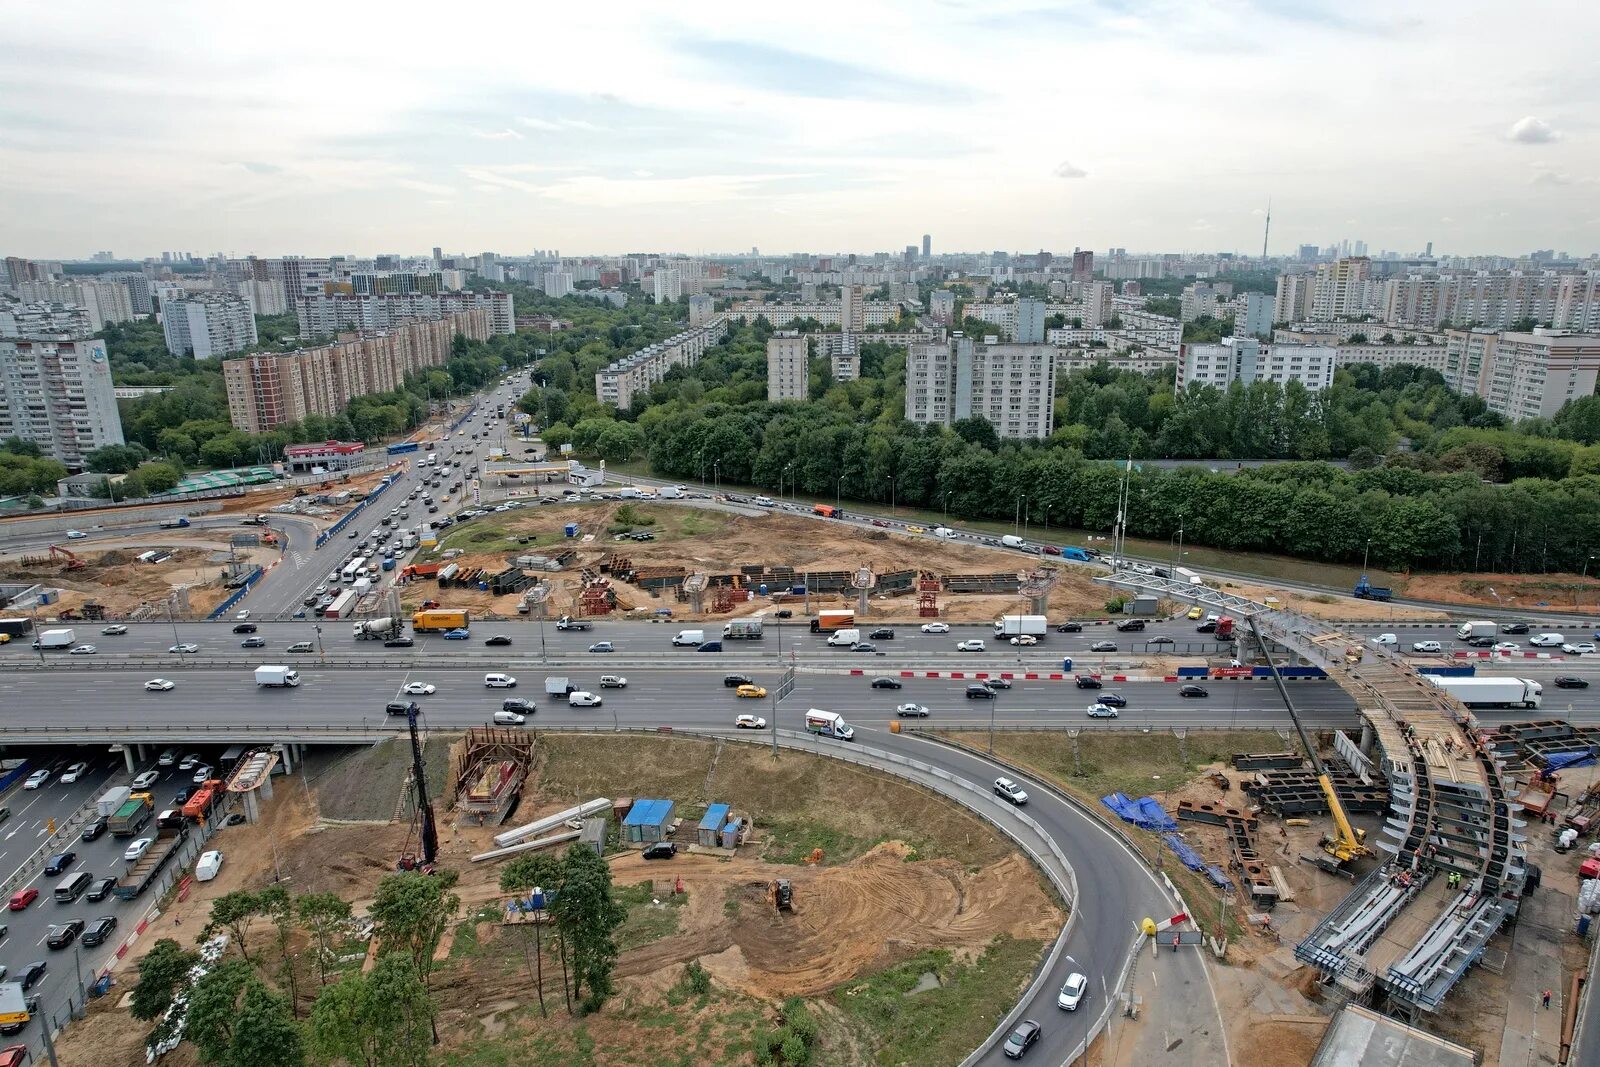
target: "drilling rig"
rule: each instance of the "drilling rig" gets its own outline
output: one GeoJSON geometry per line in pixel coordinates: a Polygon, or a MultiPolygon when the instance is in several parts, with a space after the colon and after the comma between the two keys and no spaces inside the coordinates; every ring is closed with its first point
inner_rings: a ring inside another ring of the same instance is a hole
{"type": "Polygon", "coordinates": [[[422,745],[418,726],[419,708],[413,701],[407,713],[407,720],[413,759],[413,779],[415,794],[415,818],[421,856],[409,851],[403,853],[397,865],[398,870],[432,873],[437,859],[438,843],[435,819],[427,789],[422,745]]]}

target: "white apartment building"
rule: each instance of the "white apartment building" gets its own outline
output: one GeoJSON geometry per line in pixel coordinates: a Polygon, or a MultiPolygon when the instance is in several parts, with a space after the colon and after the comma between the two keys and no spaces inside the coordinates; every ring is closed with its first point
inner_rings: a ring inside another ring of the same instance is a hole
{"type": "Polygon", "coordinates": [[[653,274],[653,286],[654,302],[658,304],[678,301],[682,294],[682,280],[679,271],[675,269],[657,268],[653,274]]]}
{"type": "Polygon", "coordinates": [[[861,286],[853,285],[843,285],[840,292],[840,326],[843,331],[849,332],[862,330],[866,327],[864,291],[861,286]]]}
{"type": "Polygon", "coordinates": [[[1448,384],[1458,392],[1481,396],[1491,410],[1513,420],[1553,416],[1568,401],[1594,394],[1600,363],[1600,335],[1539,328],[1530,333],[1509,333],[1483,329],[1447,331],[1444,375],[1448,384]]]}
{"type": "Polygon", "coordinates": [[[1142,373],[1171,370],[1178,360],[1176,352],[1150,350],[1123,352],[1104,349],[1058,349],[1056,360],[1057,373],[1068,373],[1091,369],[1102,362],[1115,370],[1142,373]]]}
{"type": "Polygon", "coordinates": [[[301,336],[306,338],[333,335],[345,330],[377,331],[387,329],[406,322],[432,320],[481,308],[489,311],[493,335],[512,335],[515,331],[515,309],[512,295],[503,289],[485,293],[448,291],[437,293],[320,295],[298,299],[295,306],[301,336]]]}
{"type": "Polygon", "coordinates": [[[1081,318],[1084,325],[1088,327],[1097,327],[1106,325],[1114,315],[1114,299],[1115,287],[1113,283],[1101,281],[1084,283],[1080,285],[1083,308],[1081,318]]]}
{"type": "Polygon", "coordinates": [[[1600,272],[1591,272],[1581,275],[1562,275],[1559,280],[1552,322],[1556,328],[1588,333],[1600,333],[1600,272]]]}
{"type": "Polygon", "coordinates": [[[1019,343],[1044,343],[1045,336],[1046,305],[1044,301],[1032,299],[1019,299],[1015,306],[1015,329],[1013,333],[1013,340],[1019,343]]]}
{"type": "Polygon", "coordinates": [[[1309,318],[1312,313],[1312,297],[1315,287],[1315,274],[1308,272],[1301,272],[1280,275],[1277,280],[1277,286],[1272,315],[1274,322],[1296,322],[1309,318]]]}
{"type": "Polygon", "coordinates": [[[216,358],[256,345],[258,336],[250,305],[232,292],[202,291],[162,303],[162,321],[167,349],[174,355],[191,355],[196,359],[216,358]]]}
{"type": "Polygon", "coordinates": [[[1458,393],[1482,396],[1487,396],[1487,386],[1500,336],[1498,331],[1485,329],[1451,330],[1445,332],[1446,352],[1444,375],[1447,384],[1458,393]]]}
{"type": "Polygon", "coordinates": [[[715,314],[715,301],[713,297],[703,294],[699,294],[689,297],[689,324],[691,328],[703,325],[715,314]]]}
{"type": "Polygon", "coordinates": [[[571,294],[574,290],[574,282],[572,274],[565,272],[546,272],[543,276],[543,286],[545,294],[552,298],[560,298],[571,294]]]}
{"type": "Polygon", "coordinates": [[[948,325],[952,322],[954,316],[956,298],[953,292],[943,289],[936,289],[931,292],[929,300],[929,314],[938,322],[948,325]]]}
{"type": "Polygon", "coordinates": [[[1348,343],[1335,345],[1336,363],[1339,367],[1357,363],[1369,363],[1384,368],[1400,365],[1413,365],[1445,374],[1447,369],[1447,352],[1445,344],[1424,342],[1418,343],[1348,343]]]}
{"type": "Polygon", "coordinates": [[[807,337],[796,331],[781,331],[769,337],[766,348],[767,360],[767,398],[769,402],[802,401],[807,398],[809,390],[809,343],[807,337]]]}
{"type": "MultiPolygon", "coordinates": [[[[843,303],[807,304],[803,303],[773,304],[757,301],[743,301],[733,305],[727,317],[744,322],[763,319],[777,327],[786,327],[798,319],[814,319],[824,327],[843,327],[843,303]]],[[[862,306],[863,327],[881,326],[894,322],[899,316],[899,306],[888,302],[865,302],[862,306]]]]}
{"type": "Polygon", "coordinates": [[[59,461],[72,470],[83,470],[86,455],[103,446],[125,443],[105,343],[88,337],[87,322],[76,308],[43,307],[11,309],[7,322],[8,335],[0,339],[0,438],[15,436],[38,445],[44,456],[59,461]]]}
{"type": "Polygon", "coordinates": [[[1197,282],[1185,287],[1180,295],[1180,320],[1186,323],[1192,322],[1201,317],[1220,318],[1220,303],[1226,297],[1218,288],[1209,284],[1197,282]]]}
{"type": "Polygon", "coordinates": [[[595,380],[597,400],[622,408],[630,407],[636,394],[646,392],[650,386],[664,379],[668,370],[678,365],[691,366],[697,363],[705,351],[723,339],[726,334],[728,321],[726,317],[718,316],[699,327],[689,329],[623,358],[596,373],[595,380]]]}
{"type": "Polygon", "coordinates": [[[1261,380],[1283,385],[1296,380],[1311,391],[1319,391],[1332,384],[1337,359],[1334,347],[1324,345],[1268,344],[1252,338],[1228,337],[1217,343],[1180,345],[1175,388],[1180,393],[1192,382],[1225,389],[1236,380],[1245,386],[1261,380]]]}
{"type": "Polygon", "coordinates": [[[945,343],[913,345],[907,358],[905,414],[909,421],[950,426],[959,420],[979,415],[987,419],[1003,439],[1043,439],[1052,433],[1056,350],[1051,344],[979,343],[957,333],[945,343]]]}
{"type": "Polygon", "coordinates": [[[248,304],[254,315],[278,315],[287,313],[290,309],[282,281],[277,279],[260,279],[250,278],[234,283],[234,292],[248,304]]]}
{"type": "Polygon", "coordinates": [[[1312,296],[1312,317],[1326,319],[1365,314],[1373,301],[1373,284],[1371,280],[1371,261],[1366,257],[1349,257],[1318,266],[1312,296]]]}
{"type": "Polygon", "coordinates": [[[61,280],[26,282],[15,286],[14,290],[23,301],[31,303],[47,303],[56,302],[75,305],[85,309],[93,332],[98,332],[108,325],[132,320],[135,316],[131,294],[128,286],[124,283],[87,280],[83,281],[61,280]]]}

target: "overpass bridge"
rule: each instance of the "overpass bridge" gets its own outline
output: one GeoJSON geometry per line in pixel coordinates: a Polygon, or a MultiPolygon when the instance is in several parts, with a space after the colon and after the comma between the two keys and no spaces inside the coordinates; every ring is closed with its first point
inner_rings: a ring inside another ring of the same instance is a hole
{"type": "Polygon", "coordinates": [[[1385,857],[1295,949],[1296,958],[1317,968],[1347,999],[1381,1004],[1409,1018],[1435,1010],[1503,923],[1518,911],[1526,872],[1523,827],[1494,749],[1469,709],[1386,650],[1363,647],[1362,640],[1328,624],[1204,586],[1122,569],[1097,581],[1252,619],[1263,638],[1323,670],[1355,700],[1364,724],[1360,744],[1340,746],[1358,774],[1383,773],[1391,792],[1391,810],[1371,846],[1385,857]],[[1459,887],[1448,886],[1452,873],[1461,875],[1459,887]]]}

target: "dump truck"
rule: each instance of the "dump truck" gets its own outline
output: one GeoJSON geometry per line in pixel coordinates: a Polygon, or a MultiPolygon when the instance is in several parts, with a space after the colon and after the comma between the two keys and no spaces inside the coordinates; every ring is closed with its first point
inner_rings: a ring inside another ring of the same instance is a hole
{"type": "Polygon", "coordinates": [[[353,623],[353,636],[358,640],[388,640],[399,636],[403,627],[399,617],[380,617],[353,623]]]}
{"type": "Polygon", "coordinates": [[[285,665],[263,665],[255,669],[255,680],[257,685],[263,687],[294,687],[300,685],[300,678],[297,671],[285,665]]]}
{"type": "Polygon", "coordinates": [[[1355,598],[1386,602],[1391,600],[1393,596],[1392,588],[1374,586],[1369,583],[1367,575],[1362,574],[1351,592],[1355,598]]]}
{"type": "Polygon", "coordinates": [[[154,882],[162,869],[178,851],[187,834],[187,827],[180,827],[161,830],[147,852],[127,870],[112,890],[120,900],[133,900],[154,882]]]}
{"type": "Polygon", "coordinates": [[[1025,636],[1044,637],[1049,630],[1047,617],[1041,615],[1005,615],[994,622],[994,637],[1011,637],[1025,636]]]}
{"type": "Polygon", "coordinates": [[[1512,707],[1537,709],[1542,703],[1542,685],[1537,681],[1529,679],[1486,677],[1448,677],[1433,675],[1423,675],[1435,685],[1448,692],[1469,707],[1512,707]]]}
{"type": "Polygon", "coordinates": [[[1213,634],[1217,641],[1225,641],[1234,639],[1235,620],[1228,616],[1221,616],[1216,622],[1213,634]]]}
{"type": "Polygon", "coordinates": [[[416,612],[412,619],[413,630],[418,633],[441,632],[459,628],[466,628],[469,624],[469,616],[466,611],[453,609],[432,609],[416,612]]]}
{"type": "Polygon", "coordinates": [[[207,779],[182,807],[182,815],[186,818],[198,821],[204,819],[209,813],[212,807],[223,795],[223,782],[219,779],[207,779]]]}
{"type": "Polygon", "coordinates": [[[149,822],[153,809],[147,793],[136,796],[130,796],[108,819],[107,828],[113,837],[133,837],[149,822]]]}
{"type": "Polygon", "coordinates": [[[760,639],[763,635],[763,620],[759,618],[744,618],[731,620],[723,625],[722,635],[726,639],[760,639]]]}
{"type": "Polygon", "coordinates": [[[403,579],[427,578],[436,577],[440,570],[442,565],[436,562],[430,563],[414,563],[402,569],[399,577],[403,579]]]}
{"type": "Polygon", "coordinates": [[[854,627],[855,615],[854,611],[834,610],[819,611],[818,616],[810,621],[810,631],[814,633],[825,632],[831,632],[841,629],[854,627]]]}
{"type": "Polygon", "coordinates": [[[70,628],[59,628],[41,631],[35,643],[36,647],[42,650],[59,650],[72,648],[76,643],[75,631],[70,628]]]}

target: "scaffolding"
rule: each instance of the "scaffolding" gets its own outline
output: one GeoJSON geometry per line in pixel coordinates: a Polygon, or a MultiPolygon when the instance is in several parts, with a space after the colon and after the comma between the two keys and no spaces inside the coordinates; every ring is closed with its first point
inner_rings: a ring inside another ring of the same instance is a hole
{"type": "Polygon", "coordinates": [[[516,806],[534,758],[534,740],[527,732],[492,728],[474,728],[468,730],[454,760],[453,771],[456,786],[455,803],[463,821],[477,826],[502,824],[516,806]]]}

